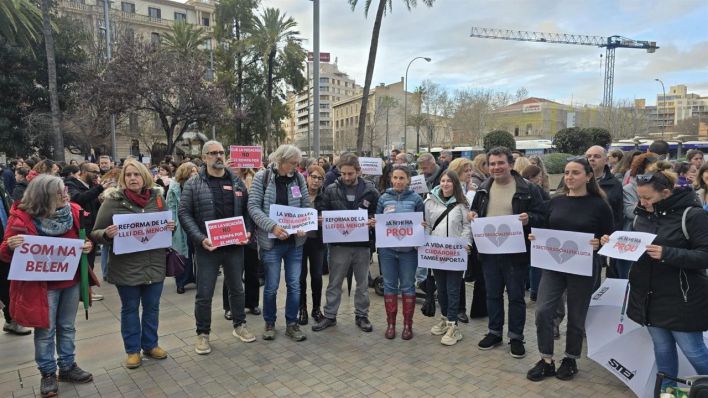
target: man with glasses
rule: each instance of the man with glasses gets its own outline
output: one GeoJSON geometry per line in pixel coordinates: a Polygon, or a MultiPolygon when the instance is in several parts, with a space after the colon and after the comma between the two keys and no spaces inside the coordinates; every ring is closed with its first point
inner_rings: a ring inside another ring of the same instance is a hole
{"type": "Polygon", "coordinates": [[[202,155],[205,165],[198,174],[192,177],[184,184],[178,212],[181,225],[195,246],[197,290],[195,301],[195,312],[197,339],[195,350],[196,354],[206,355],[212,351],[209,342],[212,301],[220,265],[224,268],[224,283],[228,286],[230,308],[233,315],[233,335],[244,342],[253,342],[257,338],[246,329],[245,298],[242,278],[244,263],[244,253],[242,245],[215,247],[208,238],[205,222],[219,219],[242,216],[246,224],[247,231],[252,231],[251,222],[247,211],[248,193],[243,181],[226,167],[224,147],[217,141],[209,141],[204,144],[202,155]]]}
{"type": "MultiPolygon", "coordinates": [[[[98,211],[101,205],[99,200],[99,196],[108,186],[107,182],[99,183],[100,170],[97,164],[89,162],[84,162],[79,167],[78,179],[71,175],[67,176],[64,181],[66,187],[71,201],[76,203],[82,207],[84,211],[84,225],[89,235],[93,228],[98,211]]],[[[87,256],[89,266],[93,269],[96,256],[96,244],[87,256]]],[[[99,301],[103,299],[103,295],[92,293],[92,301],[99,301]]]]}

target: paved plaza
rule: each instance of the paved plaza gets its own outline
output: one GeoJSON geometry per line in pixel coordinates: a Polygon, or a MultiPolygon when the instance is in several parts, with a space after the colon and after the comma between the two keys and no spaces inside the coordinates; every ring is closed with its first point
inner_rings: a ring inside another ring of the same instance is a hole
{"type": "MultiPolygon", "coordinates": [[[[439,318],[426,318],[419,312],[420,299],[414,319],[414,338],[408,342],[400,339],[401,322],[400,311],[397,339],[387,341],[383,336],[386,323],[383,299],[370,289],[372,333],[360,332],[354,324],[354,296],[343,298],[337,326],[318,333],[311,332],[312,319],[303,329],[309,339],[300,343],[293,342],[284,335],[284,284],[279,288],[277,333],[275,341],[265,342],[260,337],[264,323],[261,316],[247,315],[248,328],[259,337],[255,343],[242,343],[231,335],[231,323],[223,318],[220,277],[213,307],[212,354],[203,356],[194,353],[195,331],[193,312],[195,291],[192,284],[184,295],[176,295],[173,277],[167,279],[162,297],[159,332],[161,346],[171,354],[163,361],[144,359],[142,368],[127,370],[120,364],[125,358],[120,332],[120,302],[116,289],[109,284],[101,288],[106,300],[94,304],[86,322],[82,308],[77,315],[77,363],[94,374],[94,382],[83,385],[60,383],[60,397],[291,397],[295,396],[328,397],[545,397],[633,397],[632,393],[610,373],[585,357],[578,362],[580,373],[569,383],[552,378],[536,383],[527,380],[525,374],[539,358],[536,346],[533,302],[528,305],[526,328],[527,358],[513,359],[508,352],[508,344],[489,351],[480,351],[476,344],[486,332],[486,318],[460,325],[465,338],[452,348],[444,346],[428,330],[439,318]]],[[[32,336],[21,337],[2,334],[0,338],[0,397],[39,397],[39,375],[35,363],[32,336]]],[[[556,352],[563,353],[563,346],[558,342],[556,352]]]]}

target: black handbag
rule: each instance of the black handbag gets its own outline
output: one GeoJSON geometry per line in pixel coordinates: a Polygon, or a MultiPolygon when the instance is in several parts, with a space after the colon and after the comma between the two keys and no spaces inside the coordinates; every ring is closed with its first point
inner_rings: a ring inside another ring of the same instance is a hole
{"type": "Polygon", "coordinates": [[[166,276],[171,277],[177,277],[184,273],[185,270],[186,258],[178,252],[172,248],[168,248],[166,255],[166,276]]]}

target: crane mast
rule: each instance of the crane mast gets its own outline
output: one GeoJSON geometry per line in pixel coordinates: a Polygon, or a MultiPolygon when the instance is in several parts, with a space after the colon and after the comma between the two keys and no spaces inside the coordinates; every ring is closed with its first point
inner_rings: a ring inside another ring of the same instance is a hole
{"type": "Polygon", "coordinates": [[[607,37],[599,36],[572,34],[552,33],[476,27],[472,27],[470,37],[507,40],[561,44],[581,45],[598,47],[606,49],[605,62],[605,76],[603,92],[603,106],[609,107],[612,106],[613,97],[614,75],[615,53],[615,48],[623,48],[644,49],[649,53],[653,53],[659,48],[654,41],[643,41],[631,39],[617,35],[607,37]]]}

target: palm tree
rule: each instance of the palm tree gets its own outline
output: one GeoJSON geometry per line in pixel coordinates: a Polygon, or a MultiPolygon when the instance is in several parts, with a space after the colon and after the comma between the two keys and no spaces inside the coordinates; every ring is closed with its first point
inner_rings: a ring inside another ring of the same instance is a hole
{"type": "Polygon", "coordinates": [[[297,40],[298,31],[293,29],[298,25],[291,17],[286,17],[285,12],[281,15],[279,9],[273,8],[267,8],[255,22],[255,33],[262,56],[263,56],[267,74],[266,95],[267,100],[266,115],[266,136],[269,144],[273,143],[272,130],[273,85],[275,62],[279,47],[288,42],[293,40],[297,40]]]}
{"type": "Polygon", "coordinates": [[[180,21],[172,25],[172,30],[164,35],[162,37],[161,43],[166,50],[176,52],[182,56],[187,56],[200,51],[199,46],[203,45],[210,37],[203,28],[194,26],[194,25],[180,21]]]}
{"type": "Polygon", "coordinates": [[[42,14],[37,6],[29,0],[4,0],[0,2],[0,38],[7,40],[9,42],[28,47],[39,40],[42,22],[42,14]]]}
{"type": "MultiPolygon", "coordinates": [[[[360,154],[363,148],[368,100],[372,80],[376,57],[380,30],[383,17],[387,7],[390,13],[392,10],[392,0],[379,0],[377,7],[367,65],[364,88],[362,96],[362,102],[360,110],[358,130],[357,133],[357,150],[360,154]]],[[[402,0],[409,11],[413,8],[417,6],[417,0],[402,0]]],[[[364,0],[364,12],[367,17],[373,0],[364,0]]],[[[347,0],[353,12],[360,0],[347,0]]],[[[420,0],[426,6],[431,7],[436,0],[420,0]]]]}
{"type": "Polygon", "coordinates": [[[48,78],[48,88],[50,100],[51,122],[54,151],[54,159],[58,161],[65,161],[64,148],[64,142],[61,127],[61,110],[59,106],[56,70],[55,49],[50,9],[52,0],[41,0],[42,26],[42,31],[44,39],[47,62],[48,78]]]}

